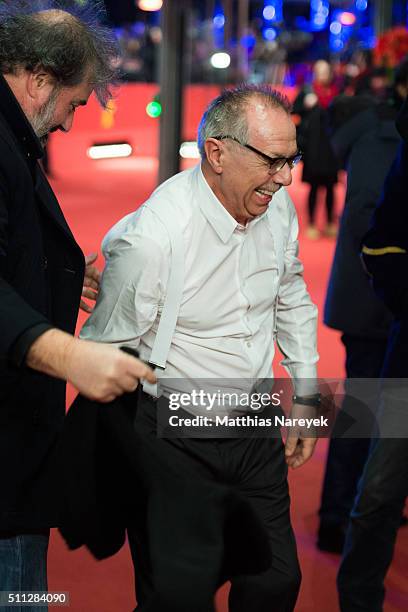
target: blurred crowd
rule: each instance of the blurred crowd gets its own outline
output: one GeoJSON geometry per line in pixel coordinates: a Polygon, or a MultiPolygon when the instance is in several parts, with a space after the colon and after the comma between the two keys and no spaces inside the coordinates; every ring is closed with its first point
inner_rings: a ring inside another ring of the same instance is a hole
{"type": "Polygon", "coordinates": [[[160,27],[156,26],[149,27],[142,23],[136,23],[119,29],[116,33],[120,44],[121,54],[121,63],[120,67],[123,80],[131,82],[135,81],[150,82],[156,82],[158,78],[159,50],[162,39],[162,32],[160,27]]]}
{"type": "MultiPolygon", "coordinates": [[[[189,24],[184,60],[186,64],[187,81],[193,83],[212,83],[229,84],[241,81],[253,83],[269,83],[275,85],[301,86],[313,78],[313,61],[306,60],[310,34],[303,32],[283,32],[275,39],[273,32],[269,35],[272,39],[265,39],[265,33],[255,24],[248,26],[241,35],[239,45],[233,37],[229,37],[221,27],[217,32],[212,19],[189,24]],[[222,69],[215,67],[210,59],[218,52],[227,52],[230,57],[230,64],[222,69]]],[[[116,34],[119,41],[122,55],[121,63],[122,77],[124,81],[156,82],[158,78],[159,57],[162,38],[162,31],[159,25],[149,25],[140,21],[117,29],[116,34]]],[[[331,63],[334,80],[339,91],[353,91],[357,82],[359,91],[366,86],[366,81],[372,62],[371,51],[361,50],[337,59],[331,63]]]]}
{"type": "Polygon", "coordinates": [[[342,65],[338,62],[331,64],[322,58],[315,62],[310,76],[301,87],[292,107],[298,126],[298,144],[303,153],[303,171],[302,180],[310,185],[308,200],[308,219],[307,236],[311,239],[318,239],[322,233],[316,224],[316,210],[319,190],[325,192],[326,224],[323,232],[326,236],[335,237],[337,233],[335,216],[334,187],[337,183],[339,169],[347,169],[348,162],[349,146],[344,141],[344,125],[357,114],[364,120],[364,115],[358,113],[375,106],[377,113],[391,117],[395,115],[402,103],[405,95],[405,83],[407,76],[407,62],[403,61],[395,70],[374,66],[372,54],[369,50],[356,50],[346,64],[342,65]]]}
{"type": "MultiPolygon", "coordinates": [[[[224,42],[222,30],[215,34],[213,20],[207,20],[189,28],[188,47],[185,57],[188,79],[192,83],[223,83],[247,80],[254,82],[262,82],[283,83],[286,71],[286,50],[275,41],[267,41],[254,29],[248,29],[243,38],[243,45],[228,44],[228,52],[231,58],[231,63],[227,68],[220,70],[212,65],[211,58],[214,53],[224,51],[224,42]]],[[[136,81],[155,82],[158,78],[159,54],[162,32],[160,26],[151,26],[140,22],[121,27],[117,32],[122,54],[122,62],[121,66],[123,80],[132,82],[136,81]]]]}

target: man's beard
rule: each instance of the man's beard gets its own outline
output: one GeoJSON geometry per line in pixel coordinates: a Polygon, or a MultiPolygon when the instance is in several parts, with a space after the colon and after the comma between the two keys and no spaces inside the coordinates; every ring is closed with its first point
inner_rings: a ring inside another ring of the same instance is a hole
{"type": "Polygon", "coordinates": [[[53,128],[53,119],[57,101],[60,91],[56,86],[52,92],[47,102],[43,105],[35,116],[30,120],[35,133],[40,140],[42,145],[46,145],[49,133],[53,128]]]}

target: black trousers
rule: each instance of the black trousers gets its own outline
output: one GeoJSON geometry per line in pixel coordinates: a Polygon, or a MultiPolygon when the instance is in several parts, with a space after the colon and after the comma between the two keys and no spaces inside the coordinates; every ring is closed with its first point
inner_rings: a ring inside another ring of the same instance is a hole
{"type": "MultiPolygon", "coordinates": [[[[273,560],[270,568],[259,575],[236,577],[232,580],[229,601],[229,612],[291,612],[295,606],[301,579],[294,536],[290,521],[289,507],[290,503],[287,480],[287,472],[282,439],[231,438],[227,439],[169,438],[165,442],[181,451],[189,470],[193,467],[201,474],[219,483],[228,484],[248,499],[257,515],[261,518],[269,536],[273,560]]],[[[139,610],[149,610],[149,599],[154,592],[155,585],[149,562],[149,544],[145,527],[147,516],[140,515],[128,532],[129,542],[135,569],[136,595],[139,610]]],[[[143,393],[137,420],[137,428],[144,435],[156,435],[155,402],[143,393]]],[[[174,556],[176,564],[178,551],[174,550],[174,556]]],[[[186,502],[180,499],[180,507],[186,502]]],[[[212,610],[211,606],[205,610],[212,610]]]]}
{"type": "Polygon", "coordinates": [[[318,190],[320,186],[326,189],[326,197],[325,201],[326,207],[327,221],[329,224],[333,223],[334,197],[334,184],[332,183],[323,184],[319,183],[311,183],[308,199],[309,223],[313,225],[315,224],[316,209],[318,190]]]}
{"type": "MultiPolygon", "coordinates": [[[[340,410],[329,447],[321,501],[320,516],[321,524],[346,528],[357,490],[357,485],[367,459],[370,446],[370,438],[353,438],[341,437],[342,423],[342,410],[340,410]]],[[[346,350],[346,378],[368,378],[379,379],[386,352],[387,340],[360,338],[343,333],[342,340],[346,350]]],[[[356,419],[361,419],[365,407],[354,398],[346,394],[342,408],[345,414],[350,415],[354,414],[356,419]]]]}
{"type": "Polygon", "coordinates": [[[392,560],[397,531],[400,524],[401,516],[408,490],[408,439],[383,438],[373,441],[369,457],[358,487],[358,494],[351,515],[342,561],[337,579],[341,612],[382,612],[385,592],[384,580],[392,560]]]}

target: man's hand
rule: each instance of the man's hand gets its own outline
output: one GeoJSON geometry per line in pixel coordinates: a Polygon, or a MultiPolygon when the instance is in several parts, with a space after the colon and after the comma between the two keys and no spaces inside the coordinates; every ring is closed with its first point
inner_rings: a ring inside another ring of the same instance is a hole
{"type": "MultiPolygon", "coordinates": [[[[99,254],[93,253],[85,257],[86,264],[85,275],[82,296],[96,302],[97,295],[99,290],[101,274],[99,270],[94,266],[92,265],[96,260],[99,254]]],[[[89,314],[94,310],[82,299],[80,303],[80,308],[89,314]]]]}
{"type": "MultiPolygon", "coordinates": [[[[317,441],[316,428],[297,425],[295,420],[295,424],[289,429],[285,445],[285,454],[287,465],[294,469],[300,467],[310,459],[313,454],[317,441]]],[[[293,404],[290,417],[292,419],[312,419],[316,418],[316,408],[297,404],[293,404]]]]}
{"type": "Polygon", "coordinates": [[[81,394],[90,399],[105,403],[113,400],[124,393],[134,391],[137,387],[139,379],[145,379],[151,383],[156,383],[156,377],[153,371],[143,362],[113,346],[79,339],[73,337],[57,329],[51,329],[40,336],[31,346],[27,356],[26,363],[29,367],[72,383],[81,394]]]}

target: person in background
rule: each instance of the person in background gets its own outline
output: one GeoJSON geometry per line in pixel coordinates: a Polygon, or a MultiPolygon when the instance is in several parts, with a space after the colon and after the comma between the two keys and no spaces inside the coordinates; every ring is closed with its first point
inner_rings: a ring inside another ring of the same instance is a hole
{"type": "MultiPolygon", "coordinates": [[[[334,105],[333,115],[339,115],[342,121],[334,120],[333,147],[339,158],[346,161],[348,176],[346,196],[334,258],[329,280],[324,312],[324,321],[327,326],[341,331],[346,358],[345,365],[347,379],[365,378],[378,379],[383,365],[389,331],[394,316],[373,291],[368,278],[360,264],[360,247],[362,238],[369,227],[372,213],[380,197],[385,178],[395,158],[401,138],[394,124],[401,104],[408,92],[408,61],[404,61],[396,70],[392,98],[382,103],[371,97],[363,96],[339,98],[334,105]]],[[[366,438],[336,438],[343,419],[341,413],[329,447],[322,494],[318,543],[319,548],[332,552],[342,553],[345,534],[359,479],[366,461],[370,443],[368,431],[366,438]]],[[[362,405],[354,398],[347,395],[347,386],[343,407],[344,415],[355,415],[355,419],[361,418],[362,405]]],[[[373,401],[377,398],[374,392],[373,401]]]]}
{"type": "MultiPolygon", "coordinates": [[[[139,377],[155,378],[151,370],[139,361],[114,347],[84,341],[73,337],[81,296],[94,299],[99,285],[99,273],[93,265],[97,255],[85,259],[68,226],[54,194],[38,162],[49,133],[58,130],[67,132],[71,129],[76,109],[86,104],[93,90],[103,104],[109,99],[109,84],[115,75],[110,68],[111,56],[117,50],[111,33],[98,25],[97,16],[89,7],[76,15],[57,9],[36,12],[31,3],[13,0],[0,5],[0,423],[0,591],[47,591],[46,561],[50,527],[58,525],[56,491],[59,475],[56,469],[56,449],[65,414],[65,381],[69,381],[88,398],[105,402],[137,387],[139,377]]],[[[40,610],[26,605],[25,610],[40,610]]],[[[91,309],[82,302],[85,311],[91,309]]]]}
{"type": "Polygon", "coordinates": [[[350,62],[346,65],[345,92],[348,95],[360,95],[369,92],[370,88],[371,77],[373,69],[373,53],[371,49],[358,49],[352,54],[350,62]]]}
{"type": "Polygon", "coordinates": [[[330,64],[324,60],[318,60],[313,67],[313,79],[312,84],[303,88],[295,100],[293,107],[293,112],[300,116],[300,124],[298,128],[298,144],[303,153],[304,162],[302,180],[310,185],[308,200],[308,221],[307,236],[311,239],[319,239],[320,233],[316,225],[316,208],[319,187],[323,187],[326,191],[326,207],[327,223],[325,234],[333,238],[336,234],[336,227],[334,217],[334,186],[337,181],[338,165],[330,142],[327,110],[330,104],[339,93],[338,86],[333,82],[330,64]]]}
{"type": "Polygon", "coordinates": [[[140,54],[143,64],[143,71],[145,82],[159,82],[159,61],[160,47],[162,43],[162,31],[160,27],[154,26],[149,29],[146,34],[144,43],[141,49],[140,54]]]}
{"type": "Polygon", "coordinates": [[[363,474],[358,486],[358,493],[351,514],[342,560],[337,579],[341,612],[382,612],[385,594],[384,581],[392,560],[397,533],[408,490],[408,458],[407,395],[406,380],[408,376],[408,233],[407,197],[408,189],[408,98],[397,120],[397,127],[404,140],[386,181],[382,198],[374,214],[371,228],[363,238],[362,257],[377,296],[384,302],[395,317],[390,335],[382,376],[383,381],[381,409],[379,416],[379,436],[373,440],[363,474]]]}

